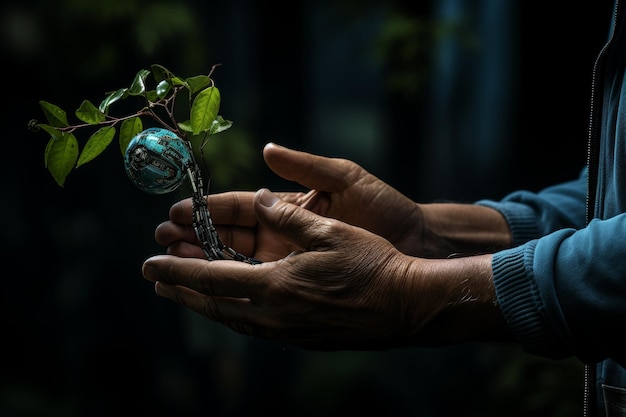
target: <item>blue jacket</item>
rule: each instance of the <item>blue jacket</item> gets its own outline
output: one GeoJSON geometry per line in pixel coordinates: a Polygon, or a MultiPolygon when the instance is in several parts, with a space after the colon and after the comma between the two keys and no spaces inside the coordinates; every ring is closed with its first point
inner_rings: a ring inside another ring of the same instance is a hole
{"type": "Polygon", "coordinates": [[[483,200],[476,203],[490,206],[500,211],[507,219],[515,243],[514,247],[494,254],[492,264],[498,301],[514,337],[529,353],[549,358],[559,359],[574,356],[586,364],[585,416],[626,416],[626,84],[626,16],[623,12],[622,0],[616,0],[614,18],[606,45],[600,53],[595,65],[589,135],[588,162],[577,179],[536,192],[520,191],[512,193],[500,201],[483,200]]]}

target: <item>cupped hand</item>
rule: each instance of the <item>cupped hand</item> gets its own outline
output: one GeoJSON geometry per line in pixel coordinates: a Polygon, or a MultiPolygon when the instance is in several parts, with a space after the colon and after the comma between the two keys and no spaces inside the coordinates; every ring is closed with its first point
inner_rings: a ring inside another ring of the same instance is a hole
{"type": "Polygon", "coordinates": [[[330,158],[293,150],[271,143],[265,146],[263,154],[266,163],[276,174],[285,179],[296,182],[311,191],[304,194],[294,194],[280,195],[282,199],[294,203],[323,216],[334,218],[365,229],[385,238],[405,254],[419,254],[420,250],[423,222],[423,217],[420,206],[391,186],[370,173],[355,162],[340,158],[330,158]]]}
{"type": "MultiPolygon", "coordinates": [[[[328,350],[345,349],[379,349],[408,344],[410,337],[436,312],[426,303],[415,303],[408,301],[421,292],[419,274],[412,273],[411,258],[401,253],[387,240],[364,229],[330,218],[318,215],[297,205],[282,200],[268,190],[264,189],[257,192],[252,201],[260,228],[264,228],[267,236],[273,235],[292,253],[278,260],[257,265],[222,260],[210,261],[166,255],[156,256],[147,260],[143,268],[144,277],[154,282],[157,294],[177,302],[242,334],[280,341],[312,349],[328,350]]],[[[239,216],[241,226],[255,222],[250,215],[239,216]]]]}

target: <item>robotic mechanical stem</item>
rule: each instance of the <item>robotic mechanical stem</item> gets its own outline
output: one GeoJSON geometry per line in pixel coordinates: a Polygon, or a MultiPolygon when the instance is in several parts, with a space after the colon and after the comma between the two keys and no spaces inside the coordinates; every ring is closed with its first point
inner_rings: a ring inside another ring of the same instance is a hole
{"type": "Polygon", "coordinates": [[[262,262],[239,253],[227,246],[221,241],[217,232],[212,222],[206,198],[203,194],[204,187],[199,167],[192,155],[192,160],[186,167],[188,176],[190,180],[192,191],[193,226],[197,236],[201,243],[204,253],[208,260],[232,260],[239,261],[250,264],[258,264],[262,262]]]}

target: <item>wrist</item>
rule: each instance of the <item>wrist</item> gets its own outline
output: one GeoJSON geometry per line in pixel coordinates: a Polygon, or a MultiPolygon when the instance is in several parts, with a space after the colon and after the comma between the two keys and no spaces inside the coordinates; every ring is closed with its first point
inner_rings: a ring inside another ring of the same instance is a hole
{"type": "Polygon", "coordinates": [[[490,253],[510,246],[512,238],[508,225],[504,217],[496,210],[489,207],[470,204],[444,203],[418,204],[422,217],[421,245],[424,256],[431,258],[444,258],[459,255],[490,253]]]}
{"type": "Polygon", "coordinates": [[[491,270],[491,255],[478,255],[469,257],[450,259],[428,259],[412,258],[411,267],[407,270],[411,280],[414,284],[411,289],[413,297],[410,303],[414,319],[410,332],[411,344],[423,346],[441,346],[468,342],[505,341],[510,339],[508,327],[498,305],[491,270]]]}

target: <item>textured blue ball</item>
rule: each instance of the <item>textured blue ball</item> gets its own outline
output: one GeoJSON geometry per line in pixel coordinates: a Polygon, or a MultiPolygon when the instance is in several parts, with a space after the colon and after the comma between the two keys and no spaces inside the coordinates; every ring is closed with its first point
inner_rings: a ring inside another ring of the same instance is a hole
{"type": "Polygon", "coordinates": [[[192,161],[191,151],[185,142],[171,131],[160,128],[148,128],[135,136],[130,142],[126,150],[124,161],[127,174],[131,181],[140,189],[151,194],[164,194],[173,191],[179,187],[186,178],[187,167],[192,161]]]}

